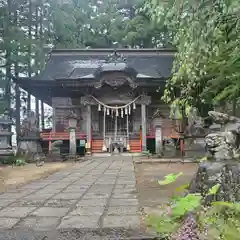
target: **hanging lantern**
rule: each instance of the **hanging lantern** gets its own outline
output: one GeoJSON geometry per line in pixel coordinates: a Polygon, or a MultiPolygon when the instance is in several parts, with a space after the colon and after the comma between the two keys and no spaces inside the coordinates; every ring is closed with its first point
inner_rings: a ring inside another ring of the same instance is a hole
{"type": "Polygon", "coordinates": [[[102,105],[98,104],[98,111],[101,111],[101,106],[102,105]]]}
{"type": "Polygon", "coordinates": [[[107,108],[107,115],[111,114],[110,113],[109,108],[107,108]]]}
{"type": "Polygon", "coordinates": [[[121,117],[123,118],[124,113],[123,112],[123,108],[121,108],[121,117]]]}
{"type": "Polygon", "coordinates": [[[134,101],[133,106],[134,111],[136,108],[136,103],[134,101]]]}
{"type": "Polygon", "coordinates": [[[128,109],[129,108],[125,107],[125,115],[129,114],[128,113],[128,109]]]}
{"type": "Polygon", "coordinates": [[[116,109],[116,115],[118,118],[119,114],[118,109],[116,109]]]}
{"type": "Polygon", "coordinates": [[[131,113],[131,105],[130,104],[128,109],[129,111],[129,116],[131,113]]]}

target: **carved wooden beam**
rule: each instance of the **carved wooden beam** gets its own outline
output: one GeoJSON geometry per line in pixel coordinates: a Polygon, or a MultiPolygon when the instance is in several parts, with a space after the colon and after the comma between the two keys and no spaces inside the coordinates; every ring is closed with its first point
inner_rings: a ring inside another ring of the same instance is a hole
{"type": "Polygon", "coordinates": [[[81,97],[81,100],[80,101],[82,105],[97,105],[96,101],[90,96],[85,96],[81,97]]]}
{"type": "Polygon", "coordinates": [[[137,106],[138,104],[142,105],[140,104],[149,105],[151,104],[151,96],[143,95],[144,96],[140,96],[142,97],[136,101],[137,106]]]}
{"type": "Polygon", "coordinates": [[[124,73],[109,73],[111,74],[106,74],[101,77],[100,81],[96,82],[94,85],[95,88],[97,89],[101,88],[104,84],[108,85],[114,88],[117,88],[124,85],[126,83],[128,83],[130,87],[134,89],[135,87],[136,89],[137,85],[132,77],[128,76],[124,73]]]}
{"type": "MultiPolygon", "coordinates": [[[[67,105],[55,106],[55,108],[62,109],[68,109],[81,108],[84,104],[84,106],[87,105],[97,105],[97,102],[90,96],[83,96],[85,97],[81,97],[81,102],[80,100],[81,104],[79,105],[67,105]]],[[[142,105],[140,104],[150,105],[151,103],[151,96],[145,96],[147,95],[143,96],[136,101],[136,105],[142,105]]],[[[115,100],[111,101],[114,102],[114,101],[115,100]]],[[[107,104],[109,103],[104,103],[107,104]]]]}

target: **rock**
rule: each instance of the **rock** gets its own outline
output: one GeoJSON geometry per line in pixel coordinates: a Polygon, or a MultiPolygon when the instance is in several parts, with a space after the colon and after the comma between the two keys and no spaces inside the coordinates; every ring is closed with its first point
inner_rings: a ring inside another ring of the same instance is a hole
{"type": "Polygon", "coordinates": [[[210,188],[217,184],[220,184],[220,188],[215,196],[207,196],[206,201],[207,204],[213,201],[228,201],[232,202],[236,201],[240,201],[240,168],[239,153],[240,141],[239,143],[240,135],[240,119],[226,114],[212,111],[209,114],[215,124],[222,124],[222,131],[217,132],[208,134],[205,139],[207,149],[209,153],[208,161],[201,163],[196,174],[192,180],[190,185],[189,192],[192,193],[200,193],[205,197],[210,188]]]}
{"type": "Polygon", "coordinates": [[[209,196],[205,199],[207,204],[213,201],[232,201],[230,202],[240,201],[240,163],[234,161],[224,162],[212,162],[208,161],[200,165],[197,172],[190,185],[189,190],[190,193],[200,193],[205,197],[211,187],[212,188],[215,184],[220,184],[220,188],[215,196],[209,196]]]}
{"type": "Polygon", "coordinates": [[[232,116],[229,115],[224,113],[213,111],[209,111],[208,114],[216,124],[226,124],[230,122],[234,122],[238,119],[236,117],[232,116]]]}

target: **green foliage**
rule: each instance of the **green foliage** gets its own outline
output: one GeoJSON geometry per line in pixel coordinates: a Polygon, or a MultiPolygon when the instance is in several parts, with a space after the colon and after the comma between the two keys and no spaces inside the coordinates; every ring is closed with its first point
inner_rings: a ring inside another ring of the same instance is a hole
{"type": "Polygon", "coordinates": [[[215,185],[211,188],[209,190],[207,194],[208,195],[216,195],[220,187],[220,184],[217,184],[215,185]]]}
{"type": "MultiPolygon", "coordinates": [[[[1,27],[0,36],[1,39],[0,44],[0,87],[3,94],[0,103],[0,113],[3,113],[3,109],[6,108],[11,109],[12,105],[15,101],[15,92],[13,91],[15,86],[13,79],[13,77],[23,76],[31,76],[39,71],[43,67],[45,59],[45,52],[43,48],[46,42],[50,44],[51,40],[46,32],[50,31],[49,25],[49,21],[51,14],[49,11],[49,0],[40,0],[37,5],[32,2],[34,1],[26,0],[20,0],[18,1],[12,0],[2,1],[0,8],[0,29],[1,27]]],[[[26,102],[22,101],[21,106],[22,111],[25,108],[26,102]]],[[[21,95],[24,93],[21,89],[21,95]]],[[[16,117],[14,113],[12,117],[16,117]]]]}
{"type": "Polygon", "coordinates": [[[156,232],[156,233],[161,234],[161,236],[163,239],[168,237],[179,228],[181,224],[168,216],[170,215],[164,214],[160,216],[155,216],[153,215],[148,217],[147,222],[149,226],[153,227],[156,232]]]}
{"type": "Polygon", "coordinates": [[[175,218],[178,219],[183,217],[190,212],[192,212],[196,210],[200,205],[201,204],[202,196],[199,194],[188,194],[184,197],[180,198],[175,201],[172,207],[171,217],[172,216],[175,220],[175,218]]]}
{"type": "Polygon", "coordinates": [[[160,180],[157,182],[161,185],[166,185],[176,181],[178,177],[182,176],[184,174],[181,172],[177,174],[171,173],[173,174],[168,174],[167,177],[166,175],[164,180],[160,180]]]}
{"type": "MultiPolygon", "coordinates": [[[[205,198],[199,194],[188,194],[183,197],[176,197],[172,198],[168,204],[162,206],[162,212],[161,216],[149,216],[147,221],[149,225],[153,227],[157,233],[161,234],[162,237],[170,238],[181,227],[184,220],[188,215],[190,213],[194,214],[196,217],[200,233],[206,235],[204,239],[211,240],[235,240],[239,239],[240,229],[240,203],[220,202],[213,202],[209,207],[204,206],[205,198]]],[[[178,177],[182,175],[182,173],[177,174],[172,174],[165,176],[165,181],[160,181],[160,185],[165,185],[170,183],[176,181],[178,177]]],[[[219,190],[220,186],[221,185],[217,184],[210,189],[206,197],[209,195],[215,195],[219,190]]],[[[189,185],[185,185],[179,188],[182,189],[186,189],[189,185]]]]}
{"type": "Polygon", "coordinates": [[[26,163],[24,159],[16,159],[15,164],[17,166],[21,166],[26,165],[26,163]]]}
{"type": "Polygon", "coordinates": [[[145,8],[152,17],[153,21],[159,23],[160,25],[165,24],[168,29],[172,29],[173,35],[173,43],[178,50],[172,71],[172,77],[167,83],[164,95],[165,102],[170,103],[183,99],[190,105],[200,108],[206,105],[220,105],[227,102],[232,101],[240,97],[239,83],[240,71],[239,45],[240,37],[240,20],[239,16],[240,4],[240,0],[222,0],[210,1],[200,0],[186,1],[182,0],[176,1],[163,1],[147,0],[145,8]]]}
{"type": "Polygon", "coordinates": [[[114,47],[116,43],[121,46],[142,47],[169,46],[169,35],[167,29],[152,22],[150,17],[145,12],[143,6],[145,5],[143,0],[124,1],[114,0],[95,1],[95,0],[86,1],[74,0],[64,4],[57,4],[52,1],[53,25],[54,26],[53,33],[56,47],[65,48],[78,48],[82,47],[101,48],[107,48],[114,47]]]}

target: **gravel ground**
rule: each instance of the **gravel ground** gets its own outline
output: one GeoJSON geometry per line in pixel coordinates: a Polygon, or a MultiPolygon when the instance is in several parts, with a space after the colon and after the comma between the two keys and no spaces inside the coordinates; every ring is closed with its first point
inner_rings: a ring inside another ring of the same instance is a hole
{"type": "Polygon", "coordinates": [[[141,207],[144,214],[160,214],[159,204],[160,205],[168,202],[170,197],[174,194],[184,194],[180,192],[176,193],[175,189],[178,187],[189,183],[197,169],[198,165],[197,163],[152,163],[143,163],[141,164],[135,164],[135,170],[137,186],[138,196],[139,202],[141,207]],[[183,171],[183,175],[175,182],[168,185],[162,186],[158,184],[157,180],[163,180],[165,175],[172,173],[178,173],[183,171]]]}

